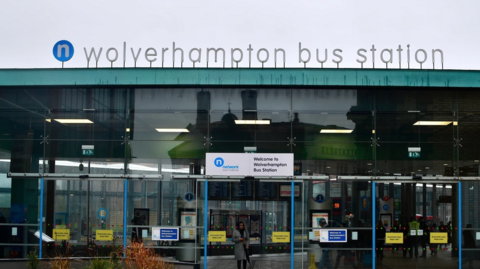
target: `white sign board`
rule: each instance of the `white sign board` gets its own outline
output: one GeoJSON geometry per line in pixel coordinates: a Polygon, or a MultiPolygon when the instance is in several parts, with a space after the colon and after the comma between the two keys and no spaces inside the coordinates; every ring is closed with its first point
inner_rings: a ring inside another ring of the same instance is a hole
{"type": "Polygon", "coordinates": [[[206,175],[213,176],[293,176],[293,154],[289,153],[283,154],[244,153],[206,153],[206,175]]]}

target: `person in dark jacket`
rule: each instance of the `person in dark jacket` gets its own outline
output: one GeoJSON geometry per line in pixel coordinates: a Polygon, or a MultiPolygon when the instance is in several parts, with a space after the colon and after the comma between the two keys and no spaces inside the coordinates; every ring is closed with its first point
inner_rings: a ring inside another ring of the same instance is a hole
{"type": "Polygon", "coordinates": [[[422,250],[422,253],[421,258],[426,258],[427,249],[426,245],[428,241],[429,235],[429,230],[424,218],[425,217],[422,217],[419,219],[420,223],[419,230],[423,231],[423,235],[422,236],[418,236],[418,238],[420,242],[422,250]]]}
{"type": "Polygon", "coordinates": [[[376,244],[376,255],[378,260],[378,264],[381,265],[384,257],[383,252],[383,250],[385,242],[386,233],[385,229],[381,220],[380,219],[377,223],[375,232],[376,244]]]}
{"type": "MultiPolygon", "coordinates": [[[[463,233],[464,244],[464,248],[468,248],[471,249],[476,248],[475,238],[473,237],[472,232],[471,230],[464,230],[463,233]]],[[[467,258],[462,260],[462,264],[466,263],[467,261],[469,264],[469,269],[473,269],[473,264],[475,252],[474,250],[465,250],[466,254],[467,254],[467,258]]],[[[472,228],[472,224],[467,224],[466,228],[472,228]]]]}

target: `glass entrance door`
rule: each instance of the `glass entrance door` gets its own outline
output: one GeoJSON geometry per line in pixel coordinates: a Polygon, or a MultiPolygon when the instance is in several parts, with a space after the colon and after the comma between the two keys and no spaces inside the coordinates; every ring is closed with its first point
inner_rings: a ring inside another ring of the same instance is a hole
{"type": "Polygon", "coordinates": [[[459,235],[460,223],[458,207],[459,184],[455,182],[424,181],[388,182],[376,182],[375,193],[376,204],[375,219],[375,249],[377,268],[458,268],[460,241],[459,235]]]}
{"type": "Polygon", "coordinates": [[[198,211],[202,211],[200,218],[205,225],[201,244],[204,249],[201,267],[236,268],[238,262],[243,269],[244,259],[250,268],[290,268],[292,260],[292,219],[297,203],[300,204],[302,200],[302,183],[285,180],[251,180],[229,179],[217,179],[212,180],[198,181],[199,199],[203,204],[198,206],[198,211]]]}

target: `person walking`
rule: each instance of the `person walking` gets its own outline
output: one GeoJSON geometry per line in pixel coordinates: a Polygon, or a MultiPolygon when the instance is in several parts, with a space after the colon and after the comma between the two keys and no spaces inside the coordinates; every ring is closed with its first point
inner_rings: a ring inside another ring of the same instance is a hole
{"type": "MultiPolygon", "coordinates": [[[[476,248],[475,238],[474,237],[471,230],[464,230],[463,233],[464,244],[464,248],[467,248],[471,249],[476,248]]],[[[473,264],[475,252],[475,250],[463,250],[467,253],[467,257],[466,259],[462,259],[462,264],[469,262],[469,269],[474,269],[473,264]]],[[[472,224],[467,224],[466,229],[472,228],[472,224]]]]}
{"type": "Polygon", "coordinates": [[[248,253],[247,252],[249,248],[250,240],[248,231],[245,228],[245,224],[241,221],[237,224],[237,229],[233,231],[232,240],[235,243],[234,248],[235,258],[237,261],[237,269],[241,269],[242,260],[243,262],[243,269],[246,269],[247,263],[247,258],[248,253]]]}
{"type": "MultiPolygon", "coordinates": [[[[332,266],[330,261],[329,252],[330,250],[324,248],[329,248],[330,246],[330,244],[328,243],[324,243],[320,241],[319,240],[319,245],[322,249],[322,256],[319,263],[319,269],[323,269],[325,265],[328,269],[332,269],[332,266]]],[[[326,221],[325,218],[320,218],[319,223],[320,229],[325,228],[328,226],[326,221]]]]}
{"type": "Polygon", "coordinates": [[[420,226],[419,222],[416,221],[414,216],[413,215],[410,219],[409,226],[408,238],[410,250],[409,251],[409,257],[413,259],[413,251],[415,254],[415,258],[418,258],[418,245],[419,241],[418,232],[420,226]]]}
{"type": "Polygon", "coordinates": [[[386,233],[385,229],[381,220],[378,220],[376,226],[376,232],[375,236],[376,240],[376,253],[379,265],[383,265],[382,264],[384,256],[383,250],[385,242],[386,233]]]}

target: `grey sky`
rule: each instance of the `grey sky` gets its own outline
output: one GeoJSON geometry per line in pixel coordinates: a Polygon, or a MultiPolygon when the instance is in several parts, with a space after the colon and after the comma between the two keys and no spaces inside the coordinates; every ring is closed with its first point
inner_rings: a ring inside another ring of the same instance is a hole
{"type": "MultiPolygon", "coordinates": [[[[136,1],[112,0],[58,1],[49,0],[41,1],[14,1],[0,0],[0,68],[29,68],[62,67],[52,54],[53,45],[62,38],[69,41],[75,46],[75,55],[64,67],[87,67],[83,48],[104,47],[99,62],[99,67],[111,67],[105,56],[105,51],[112,46],[119,51],[119,59],[113,67],[122,67],[123,41],[127,42],[127,66],[134,66],[130,48],[142,48],[137,67],[149,67],[143,54],[147,48],[154,47],[160,55],[163,47],[169,48],[165,55],[165,66],[172,66],[172,42],[186,51],[184,67],[191,67],[192,63],[188,59],[188,51],[194,47],[202,48],[202,62],[196,66],[206,66],[205,54],[208,47],[222,47],[227,51],[227,66],[230,66],[230,49],[237,47],[243,49],[244,57],[240,67],[248,67],[248,44],[252,45],[254,58],[259,48],[267,48],[271,56],[264,67],[274,67],[273,48],[284,48],[287,54],[287,67],[304,67],[298,61],[298,41],[312,52],[312,58],[307,67],[321,66],[315,59],[315,49],[328,49],[329,58],[324,67],[337,67],[332,61],[332,51],[337,48],[343,50],[341,67],[359,67],[357,52],[359,48],[370,49],[373,43],[377,47],[375,68],[384,68],[385,64],[380,62],[379,54],[382,49],[393,49],[393,63],[388,66],[398,68],[397,46],[402,44],[403,52],[402,68],[406,67],[406,46],[410,43],[412,51],[411,68],[420,68],[414,60],[413,52],[422,47],[429,56],[423,68],[432,68],[431,49],[443,49],[446,69],[480,69],[480,35],[477,28],[480,24],[480,1],[470,0],[445,1],[421,0],[388,1],[372,0],[342,0],[338,1],[312,0],[287,1],[283,0],[264,0],[222,1],[218,0],[136,1]]],[[[367,51],[368,60],[363,67],[372,68],[371,51],[367,51]]],[[[262,66],[255,58],[251,66],[262,66]]],[[[153,63],[154,67],[161,66],[161,59],[153,63]]],[[[209,66],[222,66],[215,64],[212,57],[209,66]]]]}

